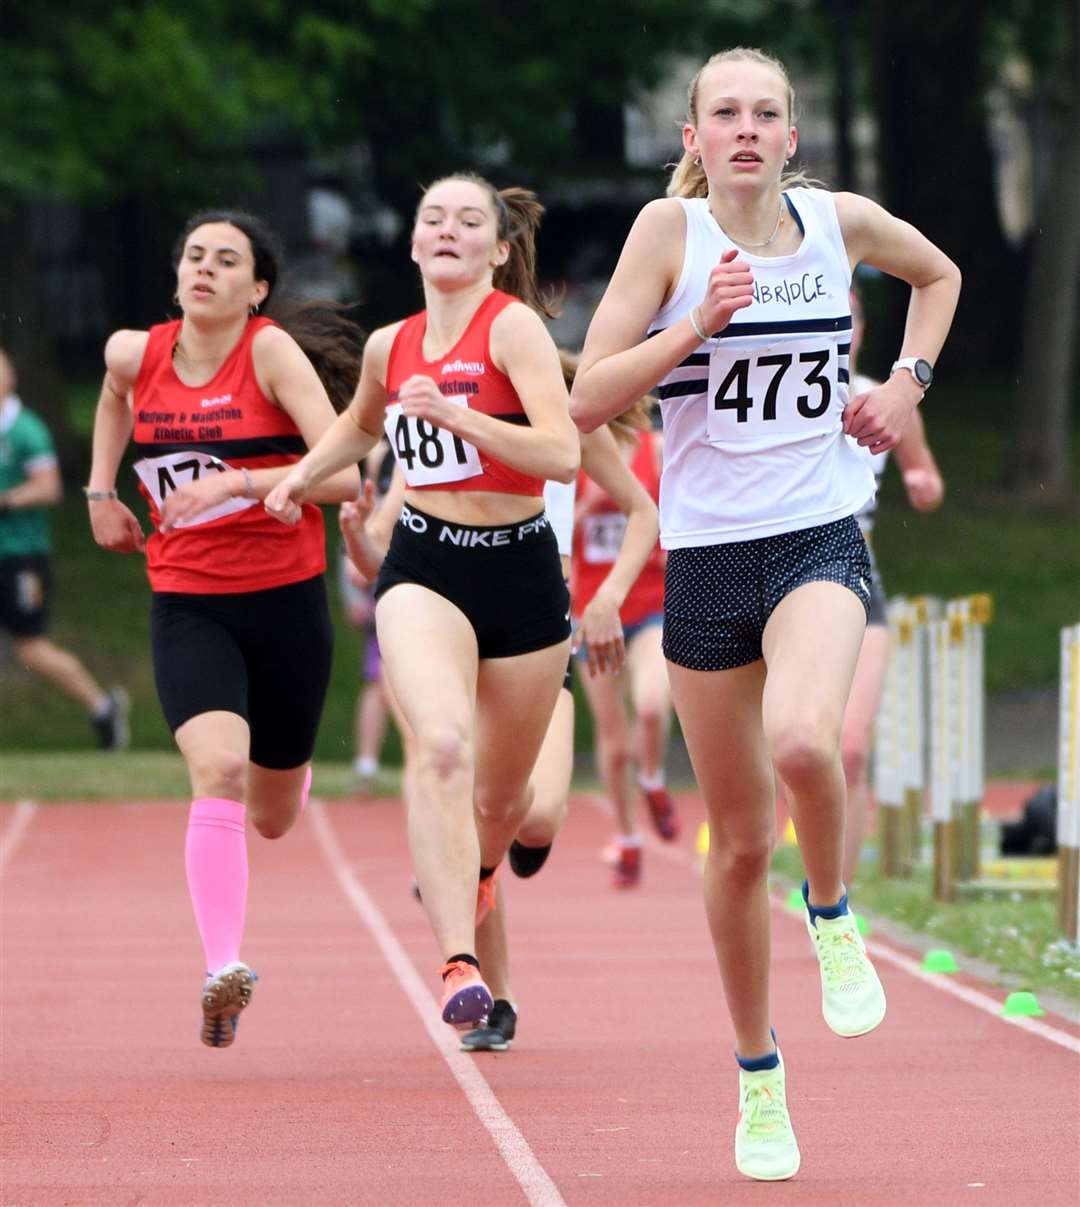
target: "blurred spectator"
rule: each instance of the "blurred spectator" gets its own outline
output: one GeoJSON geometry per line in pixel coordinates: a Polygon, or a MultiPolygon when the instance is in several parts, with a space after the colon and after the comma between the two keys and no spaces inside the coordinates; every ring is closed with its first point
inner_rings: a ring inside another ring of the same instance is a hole
{"type": "Polygon", "coordinates": [[[128,697],[123,688],[102,689],[78,657],[45,637],[52,584],[51,553],[46,507],[58,503],[62,495],[62,484],[52,439],[43,421],[26,407],[15,393],[16,377],[10,358],[0,349],[0,626],[12,634],[14,654],[20,664],[46,679],[85,707],[101,748],[117,751],[128,746],[128,697]]]}

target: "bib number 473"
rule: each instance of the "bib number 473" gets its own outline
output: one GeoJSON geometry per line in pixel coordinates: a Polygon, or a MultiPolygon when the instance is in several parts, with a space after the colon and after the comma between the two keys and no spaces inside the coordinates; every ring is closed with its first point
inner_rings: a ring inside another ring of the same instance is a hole
{"type": "Polygon", "coordinates": [[[761,398],[761,421],[777,421],[778,398],[787,397],[792,386],[781,396],[781,387],[788,372],[797,363],[796,372],[811,391],[795,395],[796,410],[805,419],[815,419],[827,413],[832,397],[831,379],[823,373],[829,365],[830,353],[828,349],[798,353],[797,358],[791,353],[765,355],[755,359],[743,358],[734,362],[713,393],[711,404],[713,411],[735,411],[738,424],[749,422],[755,403],[754,393],[751,389],[751,376],[761,398]]]}

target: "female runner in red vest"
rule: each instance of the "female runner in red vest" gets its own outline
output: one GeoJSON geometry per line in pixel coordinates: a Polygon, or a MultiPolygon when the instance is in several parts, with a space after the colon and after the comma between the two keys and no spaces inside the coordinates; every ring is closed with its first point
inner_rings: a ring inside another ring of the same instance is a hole
{"type": "Polygon", "coordinates": [[[529,805],[528,781],[564,676],[570,638],[569,601],[553,533],[542,508],[544,479],[571,480],[579,467],[579,445],[556,349],[537,312],[547,313],[535,281],[535,233],[542,210],[532,193],[517,189],[498,191],[479,177],[461,175],[438,180],[422,196],[413,232],[412,254],[423,279],[425,311],[373,333],[366,345],[358,390],[347,412],[266,500],[283,515],[331,473],[367,454],[385,426],[409,489],[376,588],[376,625],[388,682],[416,741],[411,790],[407,795],[408,833],[416,880],[443,959],[442,1020],[465,1030],[487,1017],[493,1003],[475,957],[475,928],[495,899],[495,873],[529,805]]]}
{"type": "Polygon", "coordinates": [[[287,330],[257,313],[273,291],[280,265],[272,235],[258,219],[237,211],[202,213],[190,220],[176,247],[177,301],[184,317],[143,330],[117,330],[105,345],[107,370],[95,420],[92,469],[87,493],[93,537],[104,549],[145,553],[153,596],[151,626],[155,679],[163,710],[187,764],[193,797],[186,843],[187,878],[209,972],[202,998],[204,1044],[220,1048],[232,1044],[239,1012],[250,1000],[254,975],[239,959],[248,881],[245,818],[266,838],[280,837],[291,827],[306,801],[313,748],[330,672],[332,636],[324,583],[325,556],[322,514],[314,504],[354,497],[360,477],[352,465],[321,484],[287,529],[266,513],[260,501],[335,419],[327,387],[342,405],[352,391],[362,339],[359,330],[331,308],[313,306],[297,310],[287,330]],[[140,457],[135,466],[155,529],[147,540],[136,517],[118,500],[114,482],[124,449],[133,435],[140,457]]]}
{"type": "MultiPolygon", "coordinates": [[[[654,825],[661,837],[670,842],[679,835],[679,817],[665,785],[665,759],[671,712],[670,690],[661,641],[663,617],[665,556],[658,544],[619,609],[626,651],[628,676],[585,675],[581,679],[596,725],[596,756],[601,777],[615,810],[616,833],[612,886],[631,889],[641,881],[641,841],[636,829],[634,797],[629,779],[632,762],[637,764],[637,779],[654,825]],[[633,704],[634,721],[632,734],[626,706],[627,691],[633,704]]],[[[596,484],[581,476],[575,513],[571,590],[575,619],[580,617],[607,576],[619,550],[626,520],[616,503],[596,484]]],[[[662,447],[658,433],[648,429],[629,432],[620,442],[631,471],[654,501],[658,500],[662,447]]]]}

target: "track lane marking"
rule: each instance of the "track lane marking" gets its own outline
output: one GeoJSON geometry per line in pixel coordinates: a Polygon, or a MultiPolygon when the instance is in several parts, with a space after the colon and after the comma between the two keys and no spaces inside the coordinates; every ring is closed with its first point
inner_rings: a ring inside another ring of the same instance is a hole
{"type": "MultiPolygon", "coordinates": [[[[949,994],[990,1015],[1001,1022],[1019,1028],[1080,1056],[1080,1038],[1038,1020],[1026,1017],[1008,1017],[1001,1015],[1002,1002],[981,991],[924,971],[916,961],[878,940],[866,940],[866,946],[873,956],[891,964],[937,990],[949,994]]],[[[648,833],[643,833],[642,839],[645,846],[652,852],[682,866],[698,867],[696,858],[683,848],[663,843],[648,833]]],[[[578,797],[609,817],[614,814],[606,799],[590,793],[578,797]]],[[[784,899],[771,894],[769,900],[775,911],[789,917],[784,899]]]]}
{"type": "Polygon", "coordinates": [[[15,807],[10,821],[0,838],[0,876],[9,860],[13,856],[37,810],[35,802],[28,800],[19,800],[15,807]]]}
{"type": "Polygon", "coordinates": [[[447,1026],[438,1020],[438,1006],[432,994],[376,904],[349,865],[321,801],[311,800],[308,809],[319,845],[344,894],[372,936],[417,1015],[481,1123],[491,1136],[502,1158],[532,1207],[567,1207],[554,1182],[534,1154],[525,1138],[503,1108],[485,1077],[480,1073],[474,1060],[460,1051],[447,1026]]]}

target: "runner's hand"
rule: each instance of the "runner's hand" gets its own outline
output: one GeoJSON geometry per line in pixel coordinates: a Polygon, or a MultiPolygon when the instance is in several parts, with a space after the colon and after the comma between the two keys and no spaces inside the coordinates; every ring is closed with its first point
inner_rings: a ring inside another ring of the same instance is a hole
{"type": "Polygon", "coordinates": [[[941,475],[933,469],[910,469],[903,472],[903,481],[911,506],[917,511],[933,511],[941,505],[944,495],[944,484],[941,475]]]}
{"type": "Polygon", "coordinates": [[[911,414],[924,393],[904,369],[884,383],[850,400],[844,411],[843,420],[844,431],[873,454],[883,452],[896,447],[911,414]]]}
{"type": "Polygon", "coordinates": [[[295,525],[302,516],[301,505],[306,497],[308,488],[306,478],[297,466],[269,492],[263,504],[267,512],[276,519],[288,525],[295,525]]]}
{"type": "Polygon", "coordinates": [[[584,644],[590,677],[605,673],[618,674],[625,661],[625,644],[618,606],[608,599],[601,589],[584,609],[572,646],[572,652],[576,654],[584,644]]]}
{"type": "MultiPolygon", "coordinates": [[[[194,518],[199,514],[233,497],[228,473],[206,473],[197,480],[180,485],[166,497],[162,505],[160,531],[167,532],[194,518]]],[[[237,476],[234,470],[233,477],[237,476]]]]}
{"type": "Polygon", "coordinates": [[[96,543],[103,548],[115,552],[144,552],[146,539],[139,521],[126,505],[118,500],[89,501],[88,508],[92,533],[96,543]]]}
{"type": "Polygon", "coordinates": [[[363,483],[360,496],[357,500],[347,501],[340,505],[338,515],[339,527],[343,534],[352,532],[359,536],[363,534],[364,528],[375,508],[375,486],[370,478],[363,483]]]}
{"type": "Polygon", "coordinates": [[[705,296],[698,305],[697,309],[700,321],[707,336],[726,328],[736,310],[752,305],[754,284],[752,271],[746,263],[737,258],[739,253],[736,249],[728,249],[709,275],[705,296]]]}
{"type": "Polygon", "coordinates": [[[397,401],[401,404],[404,414],[428,421],[438,427],[453,431],[453,422],[455,417],[461,415],[462,409],[447,401],[432,378],[425,375],[416,374],[406,380],[400,388],[397,401]]]}

